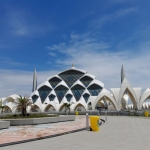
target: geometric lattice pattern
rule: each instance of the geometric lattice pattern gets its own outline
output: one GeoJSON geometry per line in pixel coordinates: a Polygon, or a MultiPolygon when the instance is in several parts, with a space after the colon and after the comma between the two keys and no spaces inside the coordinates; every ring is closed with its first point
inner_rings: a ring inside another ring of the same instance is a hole
{"type": "Polygon", "coordinates": [[[66,98],[69,103],[72,97],[72,95],[71,94],[67,94],[66,97],[66,98]]]}
{"type": "Polygon", "coordinates": [[[54,100],[56,96],[52,94],[49,96],[49,100],[52,101],[54,100]]]}
{"type": "Polygon", "coordinates": [[[59,75],[66,83],[70,88],[78,79],[84,75],[84,73],[78,71],[72,70],[71,70],[64,72],[59,74],[59,75]]]}
{"type": "Polygon", "coordinates": [[[96,96],[101,92],[102,88],[101,86],[100,88],[100,86],[96,84],[92,84],[89,88],[88,86],[88,90],[92,96],[96,96]]]}
{"type": "Polygon", "coordinates": [[[35,103],[39,96],[35,95],[32,96],[33,103],[35,103]]]}
{"type": "Polygon", "coordinates": [[[70,69],[66,71],[64,71],[48,79],[43,86],[39,87],[35,92],[32,97],[33,102],[34,104],[37,100],[41,100],[41,102],[47,104],[53,101],[54,103],[58,104],[62,104],[62,102],[66,103],[66,99],[69,103],[75,103],[79,101],[84,99],[86,101],[81,101],[87,103],[89,100],[91,95],[92,96],[97,96],[100,92],[102,90],[103,84],[94,78],[93,79],[93,75],[87,74],[86,75],[86,71],[79,70],[73,67],[73,68],[70,69]],[[94,82],[93,83],[93,84],[90,83],[94,82]],[[85,94],[84,92],[85,90],[85,94]]]}
{"type": "Polygon", "coordinates": [[[48,96],[52,89],[50,87],[43,85],[45,86],[43,86],[40,88],[38,90],[42,103],[44,102],[47,96],[48,96]]]}
{"type": "Polygon", "coordinates": [[[84,99],[87,104],[87,102],[90,96],[88,93],[85,93],[83,96],[84,99]]]}
{"type": "Polygon", "coordinates": [[[66,93],[67,93],[68,89],[69,88],[64,87],[66,86],[61,85],[59,86],[55,89],[56,94],[58,98],[59,102],[61,102],[61,101],[66,93]]]}
{"type": "Polygon", "coordinates": [[[49,82],[54,89],[61,81],[59,78],[55,77],[51,79],[50,78],[49,82]]]}
{"type": "Polygon", "coordinates": [[[80,98],[85,89],[85,88],[80,85],[76,84],[78,85],[74,85],[76,86],[72,87],[71,92],[72,90],[73,94],[77,101],[79,101],[80,98]]]}
{"type": "Polygon", "coordinates": [[[85,76],[80,79],[80,80],[84,85],[86,87],[91,83],[93,79],[87,76],[85,76]]]}

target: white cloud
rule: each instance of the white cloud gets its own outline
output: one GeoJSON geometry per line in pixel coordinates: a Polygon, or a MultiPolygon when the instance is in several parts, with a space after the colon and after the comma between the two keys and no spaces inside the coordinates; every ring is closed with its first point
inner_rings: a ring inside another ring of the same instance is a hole
{"type": "MultiPolygon", "coordinates": [[[[66,54],[67,57],[64,59],[55,60],[57,64],[62,64],[68,66],[70,66],[73,62],[75,65],[75,67],[85,70],[94,75],[106,85],[104,86],[108,89],[114,87],[120,87],[120,72],[122,64],[124,64],[127,79],[128,79],[131,84],[132,85],[136,87],[141,87],[146,88],[150,87],[150,68],[149,70],[150,62],[150,54],[149,50],[148,48],[147,50],[145,46],[145,52],[139,54],[134,51],[127,51],[122,48],[119,52],[112,51],[111,48],[112,48],[110,44],[103,41],[98,41],[97,39],[89,38],[89,36],[82,38],[82,35],[79,35],[80,38],[78,40],[74,40],[74,37],[78,37],[76,36],[71,36],[72,38],[69,44],[64,47],[64,43],[62,48],[61,46],[62,44],[55,45],[57,51],[66,54]]],[[[143,46],[142,49],[144,48],[143,46]]]]}
{"type": "Polygon", "coordinates": [[[117,11],[107,14],[104,15],[94,19],[93,20],[89,22],[89,27],[101,28],[103,25],[111,21],[118,19],[120,17],[122,17],[129,14],[137,12],[138,9],[134,7],[129,7],[131,8],[117,10],[117,11]]]}
{"type": "Polygon", "coordinates": [[[42,23],[37,20],[30,14],[30,15],[25,10],[21,10],[17,9],[17,10],[12,9],[14,10],[9,9],[8,14],[8,16],[6,17],[8,24],[10,27],[10,33],[11,33],[16,36],[33,36],[37,35],[39,36],[45,34],[49,31],[54,30],[54,26],[53,28],[52,25],[48,23],[43,23],[42,21],[42,23]]]}
{"type": "MultiPolygon", "coordinates": [[[[90,38],[90,35],[86,34],[87,35],[79,35],[79,38],[75,40],[74,37],[78,37],[76,35],[71,38],[68,44],[63,43],[56,45],[52,45],[53,51],[51,51],[51,46],[49,46],[50,52],[57,51],[57,53],[62,53],[67,56],[62,59],[59,59],[52,63],[55,65],[62,65],[61,70],[41,71],[37,70],[38,78],[38,85],[43,82],[49,77],[56,74],[64,69],[68,69],[68,65],[70,68],[72,63],[74,63],[76,68],[85,70],[89,73],[94,75],[101,81],[105,84],[105,88],[109,89],[115,87],[120,87],[120,75],[121,65],[124,64],[125,71],[127,79],[128,79],[132,86],[137,87],[143,87],[144,89],[150,87],[150,68],[149,70],[150,62],[150,56],[149,47],[147,47],[147,42],[140,47],[143,49],[145,48],[145,51],[138,55],[135,51],[126,51],[122,48],[119,52],[115,52],[111,51],[111,45],[103,41],[100,41],[94,38],[90,38]]],[[[0,88],[0,93],[1,93],[0,97],[4,97],[8,96],[12,94],[30,95],[32,88],[33,72],[28,71],[8,70],[0,70],[0,77],[1,81],[0,88]]]]}
{"type": "Polygon", "coordinates": [[[9,58],[0,57],[0,65],[4,67],[5,66],[10,67],[12,67],[17,66],[15,67],[25,66],[26,64],[15,61],[9,58]]]}
{"type": "MultiPolygon", "coordinates": [[[[33,72],[28,71],[10,70],[0,70],[0,77],[1,81],[0,88],[0,97],[6,97],[12,94],[27,95],[29,96],[31,94],[32,90],[33,76],[33,72]]],[[[37,72],[38,80],[38,85],[45,81],[48,77],[56,74],[58,72],[51,70],[53,71],[41,71],[37,72]]]]}
{"type": "Polygon", "coordinates": [[[49,55],[54,56],[56,56],[56,54],[52,52],[49,52],[49,55]]]}
{"type": "Polygon", "coordinates": [[[65,47],[65,44],[63,43],[61,43],[58,45],[47,46],[45,47],[49,50],[53,50],[51,51],[56,50],[61,50],[59,49],[65,47]]]}
{"type": "Polygon", "coordinates": [[[136,12],[137,10],[137,8],[132,8],[132,7],[127,9],[121,10],[118,12],[117,13],[118,17],[119,16],[125,15],[129,13],[136,12]]]}

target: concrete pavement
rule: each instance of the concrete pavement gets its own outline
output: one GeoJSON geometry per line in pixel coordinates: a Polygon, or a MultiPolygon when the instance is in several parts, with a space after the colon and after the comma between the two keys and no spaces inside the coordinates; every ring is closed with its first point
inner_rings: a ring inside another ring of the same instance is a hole
{"type": "Polygon", "coordinates": [[[2,150],[10,150],[8,149],[15,150],[24,150],[28,149],[37,150],[46,150],[50,149],[55,150],[79,150],[77,149],[84,150],[95,150],[99,149],[108,150],[149,150],[150,148],[150,141],[149,137],[150,131],[150,118],[138,117],[134,117],[112,116],[108,116],[108,121],[104,124],[102,125],[100,130],[99,132],[83,131],[78,132],[65,135],[57,137],[41,140],[26,143],[9,146],[3,147],[0,148],[2,150]]]}

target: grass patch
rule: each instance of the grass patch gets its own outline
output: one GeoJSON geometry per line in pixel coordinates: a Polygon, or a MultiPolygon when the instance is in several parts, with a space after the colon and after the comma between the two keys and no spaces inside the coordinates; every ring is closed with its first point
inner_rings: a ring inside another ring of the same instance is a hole
{"type": "Polygon", "coordinates": [[[55,114],[51,114],[47,115],[49,114],[38,113],[36,114],[28,114],[25,116],[24,117],[20,114],[8,115],[10,114],[3,116],[1,116],[0,119],[21,119],[32,118],[36,118],[49,117],[56,117],[59,115],[55,114]]]}

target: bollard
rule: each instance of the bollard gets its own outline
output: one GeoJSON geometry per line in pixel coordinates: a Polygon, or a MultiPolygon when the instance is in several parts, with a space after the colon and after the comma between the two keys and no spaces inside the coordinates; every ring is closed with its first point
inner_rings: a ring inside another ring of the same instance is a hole
{"type": "Polygon", "coordinates": [[[79,114],[77,110],[76,113],[77,116],[79,114]]]}
{"type": "Polygon", "coordinates": [[[86,126],[87,132],[89,129],[89,124],[88,113],[86,113],[86,126]]]}

